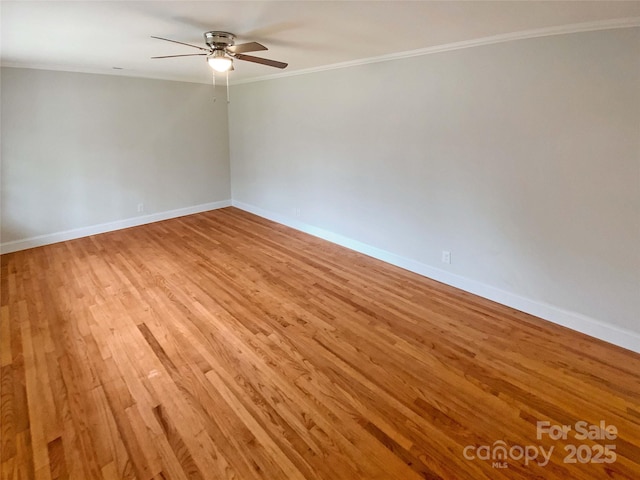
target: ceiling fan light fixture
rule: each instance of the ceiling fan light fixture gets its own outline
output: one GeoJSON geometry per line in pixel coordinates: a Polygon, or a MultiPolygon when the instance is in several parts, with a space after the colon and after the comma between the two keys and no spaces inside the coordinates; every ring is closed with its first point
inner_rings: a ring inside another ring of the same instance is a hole
{"type": "Polygon", "coordinates": [[[229,71],[233,64],[233,59],[227,56],[223,50],[215,50],[211,55],[207,57],[207,61],[212,69],[218,72],[224,72],[229,71]]]}

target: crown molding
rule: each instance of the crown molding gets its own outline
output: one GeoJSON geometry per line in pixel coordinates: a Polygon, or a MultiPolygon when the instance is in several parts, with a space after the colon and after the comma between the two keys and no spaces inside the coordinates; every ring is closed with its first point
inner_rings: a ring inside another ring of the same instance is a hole
{"type": "Polygon", "coordinates": [[[640,17],[623,18],[549,27],[521,31],[497,35],[470,40],[439,45],[430,47],[343,62],[322,66],[273,74],[234,81],[230,81],[230,85],[239,85],[319,72],[387,61],[407,58],[494,44],[527,39],[543,37],[603,30],[640,27],[640,17]]]}
{"type": "Polygon", "coordinates": [[[42,64],[26,62],[20,62],[2,61],[0,64],[1,67],[30,69],[77,73],[117,76],[121,77],[134,78],[190,83],[211,85],[211,80],[201,81],[175,76],[152,76],[126,70],[126,69],[119,70],[84,67],[74,65],[42,64]]]}
{"type": "MultiPolygon", "coordinates": [[[[244,79],[234,80],[230,78],[229,84],[232,86],[265,81],[338,69],[438,53],[482,46],[526,39],[603,30],[640,27],[640,16],[614,19],[565,25],[520,31],[463,41],[439,45],[412,50],[354,60],[297,70],[287,71],[244,79]]],[[[210,80],[196,80],[164,75],[157,76],[143,74],[126,70],[117,70],[58,65],[48,65],[25,62],[10,62],[2,61],[0,67],[21,68],[107,75],[201,84],[211,84],[210,80]]]]}

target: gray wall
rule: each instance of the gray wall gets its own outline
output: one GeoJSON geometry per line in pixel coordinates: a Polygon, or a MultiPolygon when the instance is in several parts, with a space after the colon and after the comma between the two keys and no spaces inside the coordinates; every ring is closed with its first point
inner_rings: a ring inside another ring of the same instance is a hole
{"type": "MultiPolygon", "coordinates": [[[[1,241],[6,242],[212,202],[230,199],[229,161],[226,101],[213,102],[213,86],[102,75],[8,68],[1,68],[1,116],[2,152],[1,179],[1,241]],[[144,203],[144,212],[137,212],[138,203],[144,203]]],[[[221,91],[218,96],[227,100],[221,91]]]]}
{"type": "Polygon", "coordinates": [[[530,39],[235,86],[229,111],[233,199],[285,217],[294,217],[294,209],[300,208],[299,221],[532,300],[635,331],[640,333],[640,29],[633,28],[530,39]],[[440,263],[441,250],[452,251],[452,265],[440,263]]]}

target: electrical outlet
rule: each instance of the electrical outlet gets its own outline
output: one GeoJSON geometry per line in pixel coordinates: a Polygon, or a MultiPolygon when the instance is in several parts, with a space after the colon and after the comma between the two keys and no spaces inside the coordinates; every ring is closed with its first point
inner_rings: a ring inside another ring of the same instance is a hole
{"type": "Polygon", "coordinates": [[[143,203],[139,203],[137,206],[137,212],[142,213],[140,212],[144,212],[144,205],[143,203]]]}
{"type": "Polygon", "coordinates": [[[450,264],[451,262],[451,252],[449,251],[442,251],[442,255],[441,260],[443,263],[450,264]]]}
{"type": "Polygon", "coordinates": [[[297,208],[294,208],[294,214],[296,217],[300,217],[301,213],[301,209],[299,207],[295,207],[297,208]]]}

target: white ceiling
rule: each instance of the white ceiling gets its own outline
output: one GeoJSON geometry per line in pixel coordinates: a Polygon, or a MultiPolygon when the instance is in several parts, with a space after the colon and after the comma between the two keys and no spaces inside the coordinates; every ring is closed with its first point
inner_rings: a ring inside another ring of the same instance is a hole
{"type": "Polygon", "coordinates": [[[237,42],[258,41],[269,47],[269,51],[254,54],[290,63],[285,72],[266,66],[236,61],[236,70],[230,74],[233,81],[246,81],[267,76],[304,71],[346,62],[354,62],[416,50],[437,48],[459,42],[469,42],[487,37],[512,38],[563,31],[576,31],[623,25],[640,25],[640,1],[515,1],[509,2],[477,1],[197,1],[1,1],[1,59],[3,65],[159,78],[208,83],[211,79],[211,72],[202,56],[152,60],[151,56],[198,52],[194,49],[153,39],[152,35],[203,45],[202,33],[208,30],[224,30],[237,34],[237,42]]]}

